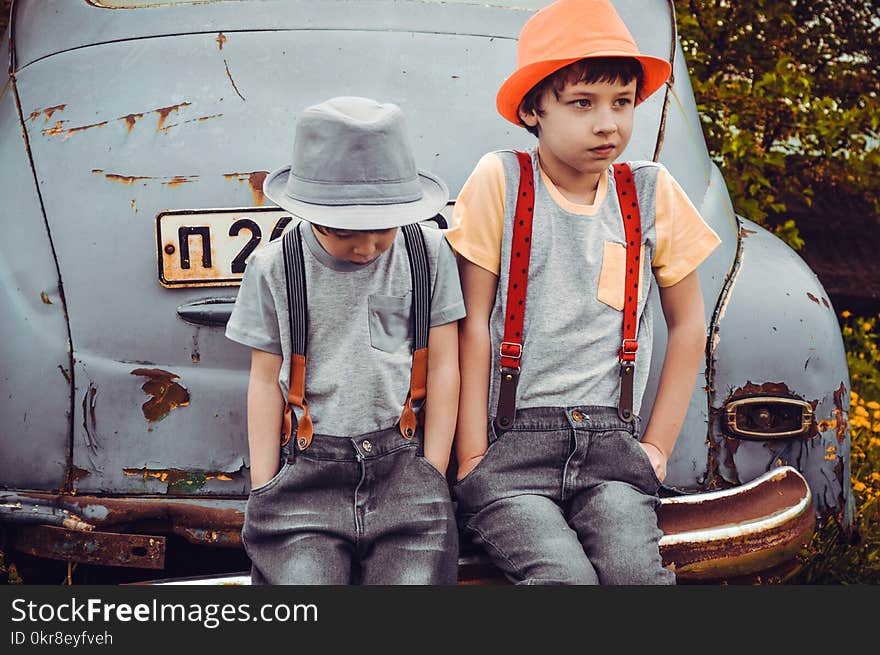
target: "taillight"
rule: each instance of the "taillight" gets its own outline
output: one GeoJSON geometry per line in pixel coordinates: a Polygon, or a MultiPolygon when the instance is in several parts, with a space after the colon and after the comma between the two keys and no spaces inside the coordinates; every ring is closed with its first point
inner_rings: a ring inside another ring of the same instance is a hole
{"type": "Polygon", "coordinates": [[[723,411],[723,430],[729,436],[746,439],[772,439],[806,436],[814,422],[814,414],[813,407],[805,401],[788,397],[759,396],[735,399],[725,404],[723,411]]]}

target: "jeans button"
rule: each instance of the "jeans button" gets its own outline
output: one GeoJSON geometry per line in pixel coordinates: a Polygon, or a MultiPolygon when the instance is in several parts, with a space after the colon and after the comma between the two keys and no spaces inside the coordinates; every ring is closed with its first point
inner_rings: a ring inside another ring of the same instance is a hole
{"type": "Polygon", "coordinates": [[[579,423],[583,422],[584,418],[584,416],[580,411],[576,410],[575,410],[571,412],[571,417],[575,422],[579,423]]]}
{"type": "Polygon", "coordinates": [[[369,453],[372,449],[372,444],[369,440],[364,440],[362,443],[363,450],[369,453]]]}

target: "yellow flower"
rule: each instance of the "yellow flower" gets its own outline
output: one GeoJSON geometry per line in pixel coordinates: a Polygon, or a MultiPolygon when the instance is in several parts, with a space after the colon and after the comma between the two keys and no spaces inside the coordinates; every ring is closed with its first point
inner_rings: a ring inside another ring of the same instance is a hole
{"type": "Polygon", "coordinates": [[[878,402],[873,400],[866,403],[866,407],[869,409],[874,410],[880,410],[880,402],[879,404],[878,402]]]}
{"type": "Polygon", "coordinates": [[[868,411],[862,406],[860,405],[855,408],[854,414],[857,416],[866,418],[870,416],[869,415],[868,411]]]}
{"type": "Polygon", "coordinates": [[[865,484],[857,480],[854,480],[852,484],[853,490],[856,492],[861,492],[865,490],[867,488],[865,484]]]}
{"type": "Polygon", "coordinates": [[[845,311],[841,312],[841,316],[844,318],[848,318],[852,315],[850,311],[848,310],[843,310],[845,311]]]}

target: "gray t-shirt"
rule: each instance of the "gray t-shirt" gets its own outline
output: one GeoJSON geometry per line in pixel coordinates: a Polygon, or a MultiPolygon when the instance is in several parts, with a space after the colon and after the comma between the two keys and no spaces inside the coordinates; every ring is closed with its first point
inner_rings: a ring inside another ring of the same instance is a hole
{"type": "MultiPolygon", "coordinates": [[[[592,215],[581,215],[564,209],[553,197],[540,174],[535,149],[530,151],[534,173],[535,202],[528,277],[521,374],[517,389],[517,409],[532,407],[567,407],[583,404],[617,407],[620,392],[619,351],[622,337],[623,286],[626,238],[613,175],[607,174],[607,192],[592,215]]],[[[641,216],[640,286],[637,307],[637,350],[632,409],[639,414],[650,370],[653,341],[654,304],[649,301],[658,289],[650,263],[657,263],[658,236],[656,224],[657,182],[662,166],[652,162],[631,162],[641,216]]],[[[497,356],[503,336],[513,227],[520,169],[513,152],[500,152],[505,178],[504,223],[497,294],[490,322],[492,365],[488,411],[490,418],[496,414],[500,382],[500,369],[497,356]]],[[[676,236],[684,227],[676,222],[666,237],[666,248],[678,238],[690,250],[686,273],[694,269],[719,244],[716,234],[695,214],[686,240],[676,236]]]]}
{"type": "MultiPolygon", "coordinates": [[[[412,354],[411,285],[409,262],[402,230],[398,233],[392,247],[370,263],[362,265],[335,258],[323,249],[308,223],[302,223],[302,231],[308,310],[308,334],[306,380],[306,395],[316,434],[351,436],[394,426],[399,417],[409,389],[412,354]]],[[[232,314],[227,324],[226,337],[250,347],[284,356],[278,381],[283,397],[287,397],[290,372],[290,340],[287,295],[281,238],[254,253],[248,263],[232,314]]],[[[454,255],[439,229],[423,227],[431,277],[431,327],[456,321],[466,314],[454,255]]]]}

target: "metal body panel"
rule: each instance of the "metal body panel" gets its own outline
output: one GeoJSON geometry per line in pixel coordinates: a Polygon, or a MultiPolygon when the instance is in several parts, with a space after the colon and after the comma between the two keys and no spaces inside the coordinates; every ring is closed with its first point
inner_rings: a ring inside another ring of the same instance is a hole
{"type": "Polygon", "coordinates": [[[810,485],[819,516],[835,514],[848,524],[851,518],[848,413],[850,384],[843,343],[834,308],[817,277],[794,251],[761,227],[742,218],[743,247],[741,265],[716,334],[710,402],[714,413],[710,436],[712,447],[705,486],[710,488],[739,484],[753,479],[771,467],[789,463],[803,473],[810,485]],[[745,394],[760,395],[762,391],[791,395],[813,404],[817,422],[814,436],[761,441],[748,441],[726,437],[721,430],[720,409],[729,398],[745,394]]]}
{"type": "MultiPolygon", "coordinates": [[[[697,271],[704,300],[704,311],[709,332],[713,332],[713,320],[716,304],[732,264],[737,242],[737,233],[729,227],[735,217],[722,175],[715,165],[710,163],[708,185],[701,195],[690,197],[702,215],[711,221],[722,242],[715,252],[706,259],[697,271]]],[[[705,366],[701,365],[689,406],[678,438],[667,465],[667,477],[664,481],[667,486],[683,490],[703,489],[702,482],[705,477],[707,454],[707,429],[710,411],[707,403],[705,366]]],[[[659,381],[667,339],[667,329],[659,303],[659,295],[654,299],[658,306],[655,310],[654,343],[651,374],[646,389],[642,415],[645,419],[649,418],[659,381]]],[[[690,169],[683,169],[682,179],[698,188],[699,182],[693,178],[699,174],[690,169]]],[[[680,165],[680,160],[670,152],[672,161],[680,165]]]]}
{"type": "MultiPolygon", "coordinates": [[[[411,31],[342,31],[324,26],[352,19],[316,10],[309,30],[196,34],[112,43],[70,50],[32,63],[19,72],[23,107],[42,116],[27,126],[61,269],[65,271],[78,376],[74,402],[73,440],[76,487],[80,492],[141,493],[246,493],[241,466],[246,463],[245,393],[247,382],[247,352],[224,338],[222,327],[195,326],[180,319],[177,307],[221,295],[229,297],[230,289],[164,289],[156,274],[155,216],[169,209],[262,206],[261,177],[288,159],[296,110],[332,95],[359,94],[396,102],[405,109],[418,163],[447,180],[455,195],[481,154],[493,148],[531,146],[534,138],[495,116],[493,79],[502,80],[515,56],[515,41],[506,38],[437,34],[436,15],[451,13],[436,4],[392,5],[405,16],[411,31]],[[173,390],[167,417],[159,421],[146,415],[142,405],[151,398],[140,389],[146,380],[132,372],[137,369],[162,371],[173,390]],[[169,75],[158,66],[171,53],[188,64],[169,75]],[[167,473],[184,481],[169,486],[167,473]]],[[[649,159],[655,147],[662,106],[662,94],[640,106],[640,125],[626,156],[649,159]]],[[[496,32],[495,15],[510,11],[481,9],[482,24],[457,18],[458,31],[496,32]]],[[[346,4],[350,13],[369,15],[367,6],[346,4]]],[[[671,27],[656,48],[669,49],[671,27]]],[[[664,4],[652,9],[667,25],[664,4]]],[[[631,16],[636,5],[624,2],[631,16]]]]}
{"type": "MultiPolygon", "coordinates": [[[[67,326],[57,270],[33,175],[15,96],[13,80],[6,78],[0,87],[0,156],[3,237],[0,244],[0,350],[0,487],[27,489],[65,489],[66,485],[69,451],[69,417],[71,377],[67,326]]],[[[0,60],[8,61],[7,39],[0,51],[0,60]]],[[[43,122],[42,115],[31,122],[43,122]]]]}

